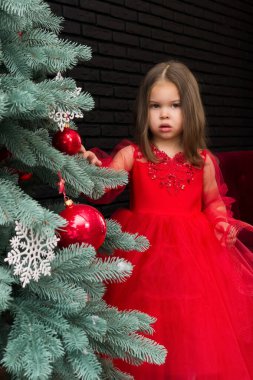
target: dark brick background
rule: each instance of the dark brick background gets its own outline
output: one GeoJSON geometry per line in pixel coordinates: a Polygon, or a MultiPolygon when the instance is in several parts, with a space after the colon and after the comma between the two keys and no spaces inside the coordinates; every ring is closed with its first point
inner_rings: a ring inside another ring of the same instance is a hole
{"type": "Polygon", "coordinates": [[[216,150],[253,149],[253,23],[253,3],[249,0],[242,1],[236,0],[154,0],[150,1],[138,0],[56,0],[48,2],[55,13],[65,18],[62,36],[89,46],[93,49],[93,59],[80,65],[67,74],[77,80],[79,86],[91,93],[95,100],[95,109],[87,114],[79,124],[82,137],[86,147],[98,146],[109,151],[122,138],[131,136],[133,103],[139,83],[148,69],[156,63],[173,58],[181,60],[188,65],[198,78],[206,111],[208,123],[209,147],[216,150]]]}

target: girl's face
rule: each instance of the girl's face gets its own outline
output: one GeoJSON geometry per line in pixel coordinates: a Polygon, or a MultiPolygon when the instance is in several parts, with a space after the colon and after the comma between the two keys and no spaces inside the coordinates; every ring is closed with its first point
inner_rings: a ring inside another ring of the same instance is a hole
{"type": "Polygon", "coordinates": [[[149,129],[153,136],[152,141],[155,143],[164,142],[165,140],[169,140],[175,142],[179,142],[183,131],[183,119],[180,101],[180,98],[178,90],[175,84],[167,80],[161,80],[157,82],[152,86],[148,107],[148,113],[149,129]]]}

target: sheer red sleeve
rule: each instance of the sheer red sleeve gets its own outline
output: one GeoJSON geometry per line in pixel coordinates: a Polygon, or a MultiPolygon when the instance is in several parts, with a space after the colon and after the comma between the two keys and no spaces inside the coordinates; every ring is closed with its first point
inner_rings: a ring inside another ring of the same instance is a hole
{"type": "MultiPolygon", "coordinates": [[[[116,146],[111,154],[108,154],[97,147],[90,150],[96,154],[96,155],[102,163],[102,167],[107,167],[113,169],[117,171],[124,170],[129,173],[131,171],[134,161],[135,150],[135,146],[128,140],[124,140],[116,146]]],[[[89,199],[92,203],[99,204],[107,204],[113,201],[118,195],[122,193],[126,186],[118,186],[117,188],[113,189],[106,188],[104,195],[100,199],[96,200],[89,199]]]]}
{"type": "Polygon", "coordinates": [[[224,181],[217,161],[214,155],[213,155],[207,150],[205,159],[203,177],[203,210],[213,227],[217,238],[221,241],[222,245],[229,247],[233,246],[236,241],[238,233],[243,229],[253,232],[253,226],[250,225],[244,222],[233,218],[231,207],[232,203],[236,200],[227,196],[227,187],[224,181]]]}

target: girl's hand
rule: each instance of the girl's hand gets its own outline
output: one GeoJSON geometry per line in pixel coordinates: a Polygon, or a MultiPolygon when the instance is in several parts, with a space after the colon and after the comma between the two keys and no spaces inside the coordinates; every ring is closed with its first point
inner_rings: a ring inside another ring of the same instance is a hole
{"type": "Polygon", "coordinates": [[[98,166],[101,166],[102,164],[102,163],[92,151],[87,151],[82,144],[80,152],[78,153],[80,154],[86,159],[88,160],[90,164],[98,166]]]}
{"type": "Polygon", "coordinates": [[[215,227],[215,232],[216,236],[223,246],[228,248],[232,248],[234,245],[237,239],[237,233],[236,228],[233,227],[233,226],[226,222],[221,222],[218,222],[215,227]]]}

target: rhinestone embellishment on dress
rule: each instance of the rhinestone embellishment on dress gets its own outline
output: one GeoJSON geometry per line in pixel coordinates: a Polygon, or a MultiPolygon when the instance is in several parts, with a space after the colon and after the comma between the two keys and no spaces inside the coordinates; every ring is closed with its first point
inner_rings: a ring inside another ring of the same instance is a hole
{"type": "Polygon", "coordinates": [[[177,192],[180,190],[184,190],[186,186],[190,184],[194,179],[195,174],[198,169],[186,161],[184,154],[182,152],[178,152],[175,156],[171,158],[164,152],[160,150],[154,146],[152,146],[153,151],[158,159],[161,161],[157,163],[149,162],[148,167],[148,173],[152,180],[159,180],[161,187],[166,187],[168,191],[172,191],[177,192]]]}

